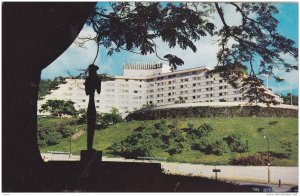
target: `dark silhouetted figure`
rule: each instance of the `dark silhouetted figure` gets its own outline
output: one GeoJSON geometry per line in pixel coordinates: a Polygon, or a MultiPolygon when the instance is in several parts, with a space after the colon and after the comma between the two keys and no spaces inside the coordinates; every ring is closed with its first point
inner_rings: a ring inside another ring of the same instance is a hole
{"type": "Polygon", "coordinates": [[[98,94],[100,94],[101,90],[101,80],[98,76],[96,71],[100,68],[92,63],[88,68],[88,77],[86,78],[85,85],[85,89],[86,95],[89,95],[89,101],[87,113],[88,126],[87,127],[87,150],[89,151],[93,151],[93,141],[95,128],[96,118],[96,111],[94,97],[95,91],[96,89],[98,94]]]}

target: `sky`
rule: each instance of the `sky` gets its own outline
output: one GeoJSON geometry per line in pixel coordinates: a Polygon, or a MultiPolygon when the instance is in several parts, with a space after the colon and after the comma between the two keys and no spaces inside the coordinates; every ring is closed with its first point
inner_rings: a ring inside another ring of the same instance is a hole
{"type": "MultiPolygon", "coordinates": [[[[95,57],[97,48],[95,43],[89,41],[85,46],[85,48],[81,48],[73,43],[66,51],[47,67],[42,72],[42,79],[52,79],[58,76],[75,76],[79,74],[81,69],[86,69],[93,61],[95,57]]],[[[214,67],[217,63],[216,54],[218,50],[218,47],[213,37],[208,36],[202,38],[194,44],[197,46],[197,52],[195,53],[190,49],[183,50],[177,47],[170,49],[167,44],[164,43],[160,40],[155,40],[159,47],[158,48],[158,55],[163,56],[169,53],[177,55],[184,60],[185,64],[177,69],[184,69],[203,66],[210,68],[214,67]]],[[[122,68],[124,64],[132,62],[159,62],[160,60],[153,54],[144,56],[124,51],[108,56],[106,48],[100,48],[98,57],[94,63],[100,67],[99,73],[106,73],[113,76],[116,75],[122,75],[122,68]]],[[[280,13],[274,16],[279,20],[277,31],[295,42],[295,46],[298,47],[298,4],[284,2],[286,3],[273,3],[278,9],[280,13]]],[[[261,78],[265,80],[265,85],[272,89],[276,94],[285,94],[292,91],[292,93],[298,95],[299,75],[298,71],[287,73],[283,71],[276,71],[277,75],[285,79],[280,85],[270,78],[267,83],[267,77],[261,78]]],[[[231,24],[239,24],[241,18],[236,13],[234,9],[230,7],[224,7],[225,13],[225,19],[231,24]]],[[[94,35],[93,29],[85,25],[78,37],[89,35],[94,35]]],[[[217,16],[214,16],[214,22],[217,27],[222,23],[217,16]]],[[[289,57],[285,57],[286,61],[298,64],[297,61],[289,57]]],[[[107,6],[106,2],[99,2],[97,6],[107,6]]]]}

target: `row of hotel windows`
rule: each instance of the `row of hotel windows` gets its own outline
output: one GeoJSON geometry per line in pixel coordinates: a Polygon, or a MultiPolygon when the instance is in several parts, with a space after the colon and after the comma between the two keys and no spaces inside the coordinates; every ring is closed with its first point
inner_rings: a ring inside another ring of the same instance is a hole
{"type": "MultiPolygon", "coordinates": [[[[219,93],[217,96],[215,95],[216,97],[219,96],[225,96],[230,94],[227,92],[221,92],[223,93],[219,93]]],[[[214,94],[204,94],[206,95],[202,95],[203,96],[207,97],[205,98],[212,97],[214,96],[214,94]]],[[[184,95],[188,94],[188,91],[182,91],[181,90],[180,95],[184,95]]],[[[194,99],[199,98],[201,98],[201,96],[201,95],[195,95],[191,97],[194,99]]],[[[169,98],[171,96],[173,96],[177,94],[173,92],[172,92],[173,93],[168,93],[169,98]]],[[[153,99],[154,97],[154,95],[151,95],[147,96],[147,99],[153,99]]],[[[164,97],[164,94],[157,94],[156,97],[164,97]]],[[[238,100],[233,100],[236,101],[238,100]]]]}
{"type": "MultiPolygon", "coordinates": [[[[168,89],[163,88],[159,88],[155,90],[158,92],[166,90],[174,90],[175,88],[173,85],[172,87],[168,87],[168,89]]],[[[212,91],[216,88],[210,87],[205,89],[207,90],[205,91],[212,91]]],[[[63,93],[63,96],[71,96],[74,94],[70,93],[63,93]]],[[[106,89],[106,92],[115,92],[115,89],[106,89]]],[[[122,90],[118,92],[126,93],[128,93],[131,91],[127,90],[122,90]]],[[[149,90],[147,90],[147,93],[152,93],[156,91],[153,89],[149,90]]],[[[180,85],[179,88],[188,88],[188,86],[186,85],[180,85]]],[[[193,91],[194,93],[197,92],[201,92],[201,89],[194,89],[193,91]]],[[[227,89],[227,86],[219,86],[219,89],[227,89]]],[[[132,92],[136,94],[141,92],[137,90],[133,90],[132,92]]],[[[234,92],[237,94],[238,93],[241,93],[241,90],[239,90],[234,92]]],[[[193,84],[193,86],[196,86],[196,84],[193,84]]],[[[78,95],[85,95],[81,93],[81,94],[78,95]]]]}
{"type": "MultiPolygon", "coordinates": [[[[148,87],[154,87],[155,83],[157,86],[167,85],[171,85],[169,84],[175,83],[175,81],[164,81],[162,82],[157,82],[156,84],[156,81],[153,85],[153,83],[148,85],[150,86],[148,87]]],[[[216,81],[205,81],[207,82],[203,84],[203,85],[207,84],[205,85],[213,84],[224,83],[223,82],[223,80],[219,80],[219,81],[220,82],[216,83],[216,81]]],[[[186,79],[180,79],[182,80],[177,82],[187,82],[189,81],[188,78],[184,78],[186,79]]],[[[199,85],[200,85],[200,83],[196,83],[199,85]]],[[[196,84],[195,82],[193,85],[196,84]]]]}
{"type": "MultiPolygon", "coordinates": [[[[193,89],[193,93],[201,92],[201,89],[193,89]]],[[[236,94],[242,93],[242,90],[237,90],[233,92],[236,94]]],[[[206,91],[212,91],[215,89],[211,87],[208,88],[206,88],[206,91]]],[[[72,93],[63,93],[64,96],[72,96],[72,93]]],[[[227,89],[227,86],[219,86],[219,89],[227,89]]],[[[157,89],[157,92],[163,91],[166,89],[162,88],[158,88],[160,89],[157,89]]],[[[115,92],[114,89],[107,89],[107,92],[115,92]]],[[[147,93],[153,93],[154,91],[154,89],[150,90],[147,90],[147,93]]],[[[187,93],[190,91],[180,91],[180,94],[187,93]]],[[[129,90],[124,90],[120,92],[126,93],[129,93],[129,90]]],[[[137,90],[136,90],[132,90],[134,91],[132,92],[136,94],[140,92],[137,90]]],[[[188,86],[182,85],[181,84],[180,88],[185,88],[188,86]]],[[[143,97],[139,96],[135,96],[134,98],[138,98],[140,99],[143,97]]],[[[172,90],[175,88],[173,87],[169,87],[168,90],[172,90]]],[[[106,95],[109,97],[114,97],[114,95],[106,95]]],[[[124,96],[120,95],[120,98],[124,98],[124,96]]],[[[171,96],[171,93],[167,94],[170,96],[171,96]]],[[[173,96],[175,94],[177,94],[173,92],[173,96]]],[[[159,93],[157,96],[159,97],[159,93]]],[[[163,96],[163,94],[160,95],[163,96]]],[[[129,98],[128,95],[127,98],[129,98]]],[[[220,95],[222,94],[221,92],[220,95]]],[[[225,92],[224,94],[226,94],[225,92]]]]}
{"type": "MultiPolygon", "coordinates": [[[[105,106],[102,108],[110,110],[111,109],[116,106],[105,106]]],[[[119,106],[119,109],[124,110],[128,110],[129,108],[125,106],[121,106],[120,108],[119,106]]],[[[82,105],[77,105],[77,108],[86,108],[86,106],[82,105]]],[[[134,106],[133,110],[137,110],[139,108],[135,107],[134,106]]],[[[100,107],[98,106],[96,106],[96,109],[100,109],[100,107]]]]}
{"type": "MultiPolygon", "coordinates": [[[[166,90],[173,90],[175,89],[174,85],[173,87],[163,88],[159,88],[155,90],[158,92],[166,90]]],[[[219,86],[218,90],[219,88],[219,90],[226,89],[227,89],[228,86],[219,86]]],[[[210,87],[209,88],[205,88],[207,92],[208,91],[212,91],[216,88],[210,87]]],[[[242,93],[242,89],[234,91],[235,95],[236,94],[242,93]]],[[[149,90],[147,90],[147,93],[153,93],[156,91],[153,89],[149,90]]],[[[184,88],[188,88],[188,86],[186,85],[180,85],[180,89],[184,88]]],[[[201,89],[194,89],[193,91],[194,93],[197,92],[201,92],[201,89]]],[[[182,92],[181,90],[180,92],[182,92]]]]}
{"type": "MultiPolygon", "coordinates": [[[[243,99],[240,97],[236,97],[232,99],[235,101],[239,101],[237,100],[241,101],[243,99]]],[[[175,100],[175,98],[170,98],[166,101],[169,102],[174,102],[175,100]]],[[[164,103],[164,100],[162,99],[160,100],[156,100],[156,103],[164,103]]],[[[219,102],[225,102],[229,100],[223,99],[219,99],[219,102]]],[[[200,96],[193,96],[192,99],[196,99],[201,97],[200,96]]],[[[147,104],[153,104],[153,101],[147,101],[147,104]]],[[[207,100],[204,102],[212,102],[216,100],[214,100],[207,100]]],[[[183,97],[183,100],[188,100],[188,97],[183,97]]],[[[207,97],[213,97],[211,96],[213,95],[209,96],[207,97]]],[[[198,100],[197,102],[199,102],[198,100]]],[[[201,100],[200,102],[202,102],[201,100]]]]}
{"type": "MultiPolygon", "coordinates": [[[[212,78],[215,79],[219,76],[217,74],[214,78],[213,75],[204,75],[206,76],[201,76],[193,77],[193,80],[199,80],[212,78]]],[[[176,78],[176,75],[170,75],[168,76],[162,77],[158,77],[157,76],[156,81],[167,79],[176,78]]],[[[182,77],[194,75],[198,74],[195,72],[191,72],[193,73],[184,73],[177,76],[178,77],[182,77]]],[[[147,79],[146,81],[148,82],[152,82],[156,80],[153,77],[152,79],[147,79]]],[[[188,78],[184,79],[181,79],[181,82],[186,81],[188,81],[188,78]]]]}
{"type": "MultiPolygon", "coordinates": [[[[163,82],[157,83],[157,87],[158,86],[166,84],[170,84],[174,83],[171,81],[167,81],[169,82],[163,82]]],[[[115,89],[105,89],[106,92],[115,92],[115,89]]],[[[122,87],[129,87],[129,85],[127,84],[118,84],[122,87]]],[[[213,84],[213,81],[208,81],[207,80],[206,85],[213,84]]],[[[193,83],[193,86],[199,86],[202,84],[198,83],[193,83]]],[[[181,88],[187,87],[187,85],[180,85],[180,89],[181,88]]],[[[113,83],[109,83],[109,84],[106,85],[108,86],[114,86],[114,84],[113,83]]],[[[188,78],[184,78],[186,79],[181,79],[181,81],[188,81],[188,78]]],[[[133,87],[138,87],[142,88],[142,85],[136,85],[133,87]]],[[[68,87],[68,90],[73,90],[73,88],[72,87],[68,87]]],[[[64,95],[71,95],[73,94],[68,93],[64,93],[64,95]]],[[[153,84],[149,84],[150,87],[152,87],[155,85],[153,84]]],[[[223,81],[224,80],[220,80],[219,83],[222,83],[223,81]]],[[[122,90],[125,92],[130,92],[127,90],[122,90]]],[[[133,92],[136,93],[137,93],[137,91],[133,92]]]]}
{"type": "MultiPolygon", "coordinates": [[[[239,94],[242,93],[242,90],[237,90],[232,92],[235,94],[239,94]]],[[[196,93],[201,92],[201,89],[193,89],[193,93],[196,93]]],[[[211,87],[210,88],[206,88],[206,91],[212,91],[215,89],[211,87]]],[[[187,93],[189,93],[189,90],[185,90],[187,91],[180,91],[180,94],[187,93]]],[[[157,89],[157,93],[158,92],[164,91],[164,88],[161,88],[157,89]]],[[[222,89],[227,89],[227,88],[225,85],[224,87],[222,86],[219,87],[220,91],[222,89]]],[[[152,90],[147,90],[147,93],[154,93],[154,92],[153,88],[152,90]]],[[[169,86],[168,90],[172,90],[175,88],[170,88],[169,86]]],[[[170,93],[169,94],[170,96],[170,93]]]]}

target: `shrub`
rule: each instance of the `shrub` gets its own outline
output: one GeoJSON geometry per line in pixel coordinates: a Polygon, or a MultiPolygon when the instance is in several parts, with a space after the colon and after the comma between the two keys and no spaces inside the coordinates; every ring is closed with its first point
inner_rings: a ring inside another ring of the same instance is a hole
{"type": "Polygon", "coordinates": [[[173,142],[169,148],[168,153],[171,155],[178,154],[182,152],[183,152],[183,151],[185,147],[184,143],[182,142],[174,142],[174,144],[173,142]]]}
{"type": "Polygon", "coordinates": [[[152,137],[154,128],[153,126],[146,125],[146,126],[136,130],[133,134],[129,135],[126,139],[118,143],[113,144],[110,148],[113,152],[114,153],[122,156],[126,158],[130,158],[147,157],[152,156],[152,151],[157,147],[162,145],[161,139],[152,137]]]}
{"type": "Polygon", "coordinates": [[[54,145],[59,143],[59,138],[60,140],[61,136],[58,132],[52,131],[54,132],[51,132],[48,134],[47,141],[46,140],[47,145],[54,145]]]}
{"type": "Polygon", "coordinates": [[[46,146],[58,144],[62,138],[66,138],[72,136],[73,132],[74,131],[70,125],[77,121],[75,121],[71,119],[64,119],[64,120],[52,118],[44,118],[39,120],[38,119],[37,133],[38,145],[41,146],[46,146]]]}
{"type": "Polygon", "coordinates": [[[242,139],[242,135],[238,132],[236,132],[231,134],[225,139],[231,151],[234,152],[242,153],[247,151],[249,150],[248,141],[242,139]]]}
{"type": "Polygon", "coordinates": [[[292,142],[288,139],[285,138],[281,140],[280,143],[282,149],[283,149],[285,157],[287,158],[291,156],[292,152],[292,142]]]}
{"type": "Polygon", "coordinates": [[[47,100],[47,102],[40,107],[42,108],[38,111],[41,112],[50,112],[52,116],[60,117],[60,118],[64,115],[76,116],[77,114],[77,112],[74,106],[74,102],[73,101],[55,100],[47,100]]]}
{"type": "Polygon", "coordinates": [[[122,122],[122,117],[120,113],[119,114],[118,109],[114,108],[112,108],[111,113],[106,113],[98,115],[97,116],[97,122],[100,124],[102,128],[106,128],[110,125],[116,124],[117,123],[122,122]]]}
{"type": "Polygon", "coordinates": [[[116,144],[111,145],[110,149],[113,153],[118,154],[127,158],[135,158],[140,157],[151,156],[155,150],[162,147],[165,151],[172,155],[180,153],[189,146],[186,143],[186,139],[183,132],[175,128],[170,130],[170,129],[165,120],[162,120],[158,123],[153,125],[148,123],[143,123],[141,127],[139,127],[130,135],[124,140],[116,144]]]}
{"type": "Polygon", "coordinates": [[[221,139],[216,141],[211,144],[210,144],[205,148],[205,152],[209,154],[214,154],[220,156],[229,151],[229,148],[227,144],[224,140],[221,139]]]}
{"type": "Polygon", "coordinates": [[[205,139],[199,140],[199,141],[197,145],[196,144],[197,149],[198,149],[203,152],[205,152],[205,151],[209,146],[209,141],[204,138],[205,139]]]}
{"type": "Polygon", "coordinates": [[[266,154],[259,154],[261,155],[257,155],[241,156],[237,157],[230,160],[230,164],[235,165],[245,165],[243,166],[252,165],[256,166],[263,165],[268,165],[268,158],[266,154]]]}
{"type": "Polygon", "coordinates": [[[79,109],[78,112],[78,117],[79,117],[77,122],[80,124],[87,124],[87,110],[85,109],[79,109]]]}
{"type": "Polygon", "coordinates": [[[192,138],[196,138],[200,139],[202,137],[206,137],[209,133],[213,131],[213,128],[207,124],[204,123],[204,124],[200,126],[197,128],[192,128],[188,133],[192,138]]]}

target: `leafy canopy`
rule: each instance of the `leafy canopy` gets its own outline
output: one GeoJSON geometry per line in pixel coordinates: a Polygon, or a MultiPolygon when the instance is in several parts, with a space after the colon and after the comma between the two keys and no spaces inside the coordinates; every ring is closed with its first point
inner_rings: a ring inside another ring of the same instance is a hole
{"type": "Polygon", "coordinates": [[[164,59],[157,54],[157,40],[160,39],[168,44],[171,49],[178,45],[183,50],[190,48],[194,53],[198,50],[194,43],[206,35],[214,36],[219,47],[219,52],[216,54],[218,61],[216,68],[213,72],[222,73],[226,80],[235,87],[234,84],[236,77],[240,78],[243,71],[240,68],[245,65],[249,65],[249,75],[242,78],[243,87],[247,87],[248,91],[244,92],[249,95],[250,102],[257,101],[269,103],[275,103],[275,100],[267,96],[266,90],[262,85],[262,80],[256,75],[265,74],[274,77],[279,83],[283,80],[274,74],[274,70],[284,70],[287,72],[298,69],[298,65],[294,65],[285,61],[284,56],[290,56],[298,60],[298,51],[293,40],[287,38],[277,32],[278,20],[273,16],[279,12],[276,7],[271,3],[220,3],[200,2],[168,3],[163,5],[158,2],[111,2],[109,10],[102,7],[96,7],[87,20],[87,24],[93,27],[96,33],[96,37],[84,37],[80,38],[78,44],[82,46],[87,41],[94,40],[99,45],[108,49],[108,55],[124,50],[143,55],[154,53],[161,60],[169,62],[172,70],[176,70],[177,66],[183,65],[184,61],[175,55],[169,54],[164,54],[164,59]],[[239,25],[230,25],[226,19],[226,6],[233,7],[241,20],[239,25]],[[213,16],[217,15],[221,21],[221,26],[217,27],[214,23],[213,16]],[[258,71],[255,71],[255,67],[259,67],[258,71]],[[254,63],[257,58],[260,62],[254,63]]]}
{"type": "Polygon", "coordinates": [[[64,115],[69,115],[73,116],[77,115],[78,112],[76,110],[74,106],[74,102],[73,101],[55,100],[47,100],[47,102],[41,106],[40,112],[49,112],[54,116],[61,117],[64,115]]]}
{"type": "Polygon", "coordinates": [[[65,83],[65,78],[61,77],[55,77],[54,80],[46,79],[48,80],[41,80],[39,86],[39,91],[38,98],[39,100],[46,96],[46,95],[51,93],[51,90],[53,90],[57,89],[59,84],[61,84],[65,83]]]}

